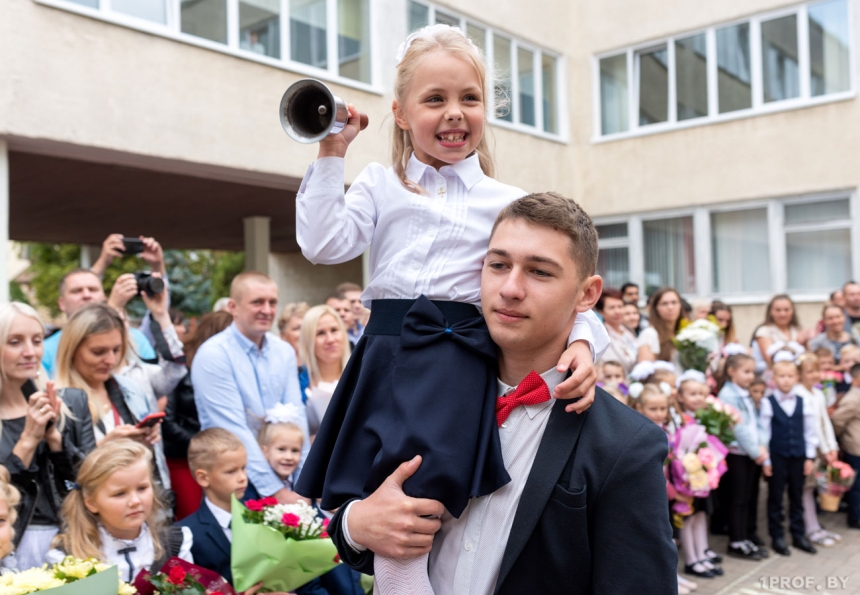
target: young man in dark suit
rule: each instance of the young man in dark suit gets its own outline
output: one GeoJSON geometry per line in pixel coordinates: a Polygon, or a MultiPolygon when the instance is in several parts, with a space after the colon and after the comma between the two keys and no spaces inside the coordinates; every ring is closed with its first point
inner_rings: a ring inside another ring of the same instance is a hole
{"type": "Polygon", "coordinates": [[[343,560],[357,569],[372,573],[374,552],[393,557],[412,557],[430,552],[428,573],[436,595],[639,593],[674,595],[677,591],[677,552],[672,542],[662,464],[667,454],[667,439],[659,427],[598,389],[592,408],[580,415],[565,413],[565,403],[551,398],[552,390],[564,377],[555,368],[578,312],[592,308],[602,291],[602,280],[596,275],[597,235],[592,222],[576,203],[552,193],[525,196],[509,205],[496,220],[482,274],[482,307],[491,335],[499,347],[499,398],[496,409],[503,455],[512,481],[489,496],[473,499],[461,517],[455,520],[436,501],[406,497],[400,487],[421,464],[418,456],[400,466],[377,491],[364,500],[354,500],[339,510],[330,527],[343,560]]]}

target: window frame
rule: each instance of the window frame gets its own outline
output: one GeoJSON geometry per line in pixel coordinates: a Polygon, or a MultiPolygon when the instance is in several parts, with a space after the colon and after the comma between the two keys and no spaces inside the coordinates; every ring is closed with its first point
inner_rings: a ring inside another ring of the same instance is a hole
{"type": "MultiPolygon", "coordinates": [[[[290,0],[279,0],[279,19],[281,58],[274,58],[239,47],[239,0],[226,0],[227,43],[223,44],[182,32],[181,27],[181,0],[165,0],[166,18],[164,24],[116,12],[111,9],[111,0],[100,0],[97,8],[87,7],[68,0],[32,0],[37,3],[116,25],[231,56],[271,66],[279,69],[379,95],[384,95],[379,82],[379,45],[376,20],[378,0],[367,0],[368,9],[369,37],[370,83],[344,77],[339,74],[339,59],[328,59],[326,68],[319,68],[289,59],[290,45],[290,0]]],[[[338,56],[338,23],[337,18],[338,0],[326,0],[326,23],[327,57],[338,56]]]]}
{"type": "MultiPolygon", "coordinates": [[[[460,29],[465,32],[467,23],[484,30],[484,52],[488,64],[495,64],[493,35],[504,38],[510,42],[510,56],[511,69],[510,75],[512,123],[495,116],[495,97],[489,96],[486,101],[488,122],[495,126],[565,144],[569,143],[569,131],[566,98],[566,60],[563,54],[535,44],[513,35],[504,30],[489,25],[483,21],[469,17],[458,11],[443,7],[438,7],[432,3],[421,0],[406,0],[406,28],[410,33],[408,8],[410,2],[428,7],[428,22],[435,25],[437,8],[447,16],[458,17],[460,29]],[[521,124],[520,120],[518,58],[518,51],[520,47],[532,52],[532,65],[534,76],[535,125],[521,124]],[[556,86],[555,91],[556,123],[558,133],[548,132],[543,129],[544,121],[543,98],[543,76],[542,59],[543,55],[555,59],[556,86]]],[[[487,73],[487,89],[495,89],[492,67],[487,73]]]]}
{"type": "MultiPolygon", "coordinates": [[[[644,288],[643,221],[647,221],[689,216],[693,217],[695,280],[696,292],[681,294],[688,299],[699,297],[718,299],[730,304],[751,304],[766,303],[773,295],[787,292],[787,233],[836,229],[850,229],[851,278],[860,278],[860,199],[856,188],[754,200],[713,204],[593,218],[594,224],[598,226],[626,222],[628,226],[628,237],[599,240],[599,248],[627,247],[630,265],[629,280],[644,288]],[[770,287],[767,292],[717,292],[713,290],[713,267],[711,213],[734,212],[763,208],[767,210],[770,287]],[[807,204],[835,200],[849,200],[849,218],[843,221],[812,223],[784,224],[784,206],[795,204],[807,204]]],[[[791,290],[791,297],[798,302],[825,302],[833,288],[821,288],[813,291],[791,290]]]]}
{"type": "Polygon", "coordinates": [[[650,40],[627,47],[593,54],[591,62],[591,78],[593,93],[592,143],[599,143],[740,119],[853,99],[857,94],[854,21],[854,9],[852,0],[846,0],[849,31],[848,42],[848,71],[849,88],[845,91],[815,96],[811,94],[810,48],[808,8],[828,0],[817,0],[760,13],[750,16],[722,22],[702,28],[686,30],[674,35],[650,40]],[[761,23],[790,15],[797,15],[799,85],[800,95],[796,98],[764,103],[763,95],[761,23]],[[719,114],[718,109],[716,30],[745,23],[749,23],[752,107],[719,114]],[[708,112],[706,116],[677,121],[677,81],[675,75],[675,41],[703,33],[706,35],[708,112]],[[638,62],[637,53],[663,44],[667,45],[669,68],[669,121],[640,126],[638,116],[639,85],[637,68],[638,62]],[[626,54],[628,85],[628,130],[602,135],[601,126],[602,99],[600,95],[600,60],[626,54]]]}

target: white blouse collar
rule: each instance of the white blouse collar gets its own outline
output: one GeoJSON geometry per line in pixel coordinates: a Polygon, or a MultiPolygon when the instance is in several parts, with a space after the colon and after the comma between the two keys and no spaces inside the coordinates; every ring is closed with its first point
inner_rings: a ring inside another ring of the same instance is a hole
{"type": "MultiPolygon", "coordinates": [[[[478,155],[474,152],[471,156],[464,160],[441,168],[440,173],[450,169],[458,176],[468,190],[482,180],[485,174],[481,168],[478,155]]],[[[413,152],[409,159],[406,169],[406,175],[408,179],[420,185],[420,180],[428,168],[436,171],[433,167],[420,161],[413,152]]]]}

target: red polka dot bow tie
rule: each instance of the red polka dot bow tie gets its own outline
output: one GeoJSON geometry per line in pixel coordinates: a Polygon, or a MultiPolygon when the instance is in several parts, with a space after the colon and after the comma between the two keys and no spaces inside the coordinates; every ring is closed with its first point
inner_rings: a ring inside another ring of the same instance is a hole
{"type": "Polygon", "coordinates": [[[499,426],[504,422],[515,408],[521,405],[532,405],[542,403],[550,399],[551,397],[548,387],[544,380],[534,370],[526,376],[512,393],[498,398],[496,402],[496,412],[497,422],[499,426]]]}

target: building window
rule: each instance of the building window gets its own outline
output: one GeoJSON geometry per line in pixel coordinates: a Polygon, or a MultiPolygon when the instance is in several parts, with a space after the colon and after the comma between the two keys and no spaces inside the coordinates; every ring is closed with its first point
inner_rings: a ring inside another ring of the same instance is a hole
{"type": "Polygon", "coordinates": [[[630,271],[628,229],[628,223],[616,223],[596,226],[600,243],[597,268],[597,274],[603,278],[605,287],[619,288],[630,279],[630,271]]]}
{"type": "Polygon", "coordinates": [[[770,272],[768,228],[768,214],[766,208],[736,211],[710,213],[711,226],[713,271],[713,292],[720,294],[735,294],[755,292],[766,293],[771,288],[770,272]]]}
{"type": "Polygon", "coordinates": [[[605,135],[628,130],[628,91],[627,68],[627,54],[621,54],[600,60],[600,76],[601,118],[601,132],[605,135]]]}
{"type": "Polygon", "coordinates": [[[834,193],[815,197],[775,199],[742,205],[703,207],[671,212],[661,217],[659,213],[634,214],[622,221],[617,218],[596,222],[599,239],[598,273],[604,277],[606,286],[615,286],[628,280],[645,287],[648,294],[663,286],[673,287],[684,295],[747,301],[752,297],[765,302],[774,294],[789,292],[793,296],[818,301],[849,279],[860,278],[860,263],[854,260],[860,238],[855,237],[852,216],[857,209],[857,197],[834,193]]]}
{"type": "Polygon", "coordinates": [[[668,120],[669,87],[668,64],[668,48],[664,45],[659,47],[637,53],[637,63],[639,98],[639,126],[664,122],[668,120]]]}
{"type": "Polygon", "coordinates": [[[720,114],[752,108],[752,97],[749,22],[716,30],[717,64],[718,110],[720,114]]]}
{"type": "Polygon", "coordinates": [[[810,48],[811,94],[817,96],[846,91],[850,89],[849,26],[847,4],[840,0],[835,0],[808,7],[808,20],[810,48]]]}
{"type": "Polygon", "coordinates": [[[797,32],[797,15],[792,15],[763,22],[761,22],[762,69],[764,93],[764,102],[779,101],[799,97],[800,93],[799,84],[799,58],[797,32]]]}
{"type": "Polygon", "coordinates": [[[448,10],[427,3],[407,0],[407,24],[411,32],[431,23],[443,24],[459,27],[486,56],[493,66],[488,73],[494,97],[487,98],[487,107],[490,121],[525,132],[556,136],[560,135],[559,69],[560,65],[556,55],[491,28],[448,10]]]}
{"type": "MultiPolygon", "coordinates": [[[[71,10],[152,34],[160,35],[283,68],[298,70],[304,74],[366,89],[373,83],[371,79],[370,22],[371,0],[35,0],[41,3],[71,10]]],[[[421,5],[410,3],[410,19],[420,19],[421,5]]]]}
{"type": "Polygon", "coordinates": [[[708,114],[707,50],[705,33],[675,40],[676,79],[677,83],[676,98],[677,117],[678,121],[707,116],[708,114]]]}
{"type": "Polygon", "coordinates": [[[806,291],[829,287],[838,287],[851,277],[851,229],[850,205],[848,199],[842,199],[809,203],[785,204],[784,211],[787,275],[787,290],[806,291]]]}
{"type": "Polygon", "coordinates": [[[692,216],[643,221],[643,250],[645,265],[645,281],[646,291],[650,294],[659,287],[672,287],[682,293],[688,294],[696,292],[696,287],[692,216]]]}
{"type": "Polygon", "coordinates": [[[846,98],[852,91],[848,0],[826,0],[800,5],[792,9],[750,17],[742,22],[716,26],[597,57],[594,68],[595,82],[599,89],[595,127],[597,136],[604,136],[667,130],[682,124],[686,126],[723,120],[746,114],[764,113],[846,98]],[[626,105],[635,105],[634,120],[630,120],[626,105]],[[628,75],[627,63],[633,63],[632,75],[628,75]]]}

